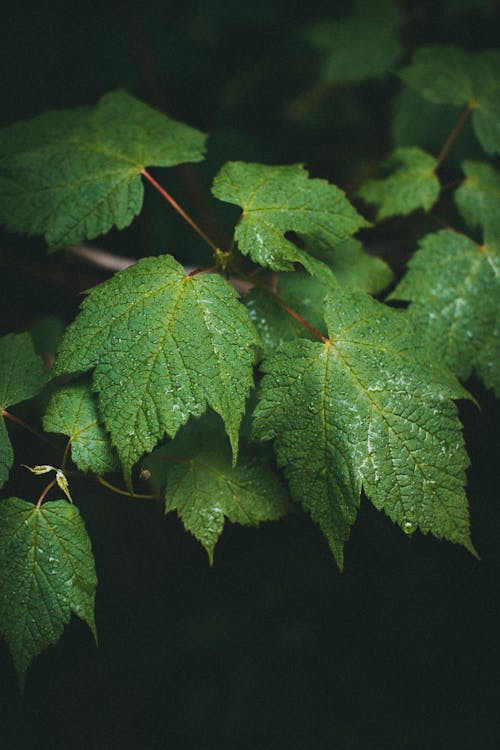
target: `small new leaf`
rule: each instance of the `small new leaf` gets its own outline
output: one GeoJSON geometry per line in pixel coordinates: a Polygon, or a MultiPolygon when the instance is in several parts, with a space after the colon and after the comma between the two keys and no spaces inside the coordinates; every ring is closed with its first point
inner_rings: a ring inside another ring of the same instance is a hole
{"type": "Polygon", "coordinates": [[[98,475],[113,471],[118,469],[118,462],[109,437],[101,423],[98,412],[96,395],[91,392],[90,383],[82,382],[69,385],[56,392],[52,397],[43,420],[43,426],[46,431],[62,433],[70,437],[71,445],[71,457],[80,470],[86,472],[90,471],[98,475]]]}
{"type": "Polygon", "coordinates": [[[376,507],[383,510],[406,531],[412,526],[462,544],[471,550],[467,502],[464,490],[467,460],[456,408],[451,399],[463,397],[466,393],[449,373],[421,359],[417,342],[403,314],[387,307],[365,295],[339,287],[326,298],[325,313],[330,339],[326,344],[300,340],[284,345],[263,362],[264,376],[254,422],[255,436],[263,440],[273,439],[279,464],[283,466],[294,498],[302,503],[324,532],[340,567],[343,563],[343,546],[356,515],[362,486],[376,507]]]}
{"type": "Polygon", "coordinates": [[[239,162],[228,162],[222,168],[214,180],[212,193],[221,200],[241,206],[243,210],[234,235],[238,243],[238,249],[259,265],[280,271],[294,271],[293,262],[300,262],[308,272],[327,283],[333,284],[332,274],[328,267],[286,238],[285,234],[292,231],[313,240],[320,245],[331,247],[345,240],[361,228],[370,225],[356,211],[339,188],[321,179],[310,179],[306,170],[301,165],[281,166],[270,166],[239,162]]]}
{"type": "Polygon", "coordinates": [[[234,289],[220,276],[206,273],[187,276],[182,266],[170,256],[144,259],[92,290],[82,305],[80,314],[67,330],[59,351],[56,367],[57,373],[93,370],[93,387],[99,394],[100,413],[122,463],[127,482],[133,465],[144,452],[149,452],[166,433],[172,437],[191,415],[200,416],[208,405],[222,417],[236,458],[239,426],[253,378],[252,368],[258,336],[245,308],[238,302],[234,289]]]}
{"type": "Polygon", "coordinates": [[[371,180],[365,183],[359,191],[359,195],[368,202],[380,205],[377,216],[378,220],[398,215],[406,215],[420,208],[428,211],[438,198],[440,190],[439,181],[435,174],[438,160],[419,148],[398,148],[385,163],[385,167],[394,170],[388,177],[378,180],[371,180]]]}
{"type": "Polygon", "coordinates": [[[462,379],[467,379],[474,367],[487,386],[494,389],[500,396],[500,249],[492,245],[479,245],[467,237],[446,229],[424,237],[418,250],[410,261],[408,271],[401,282],[391,294],[390,298],[412,301],[408,311],[418,329],[423,341],[462,379]]]}
{"type": "Polygon", "coordinates": [[[104,96],[95,108],[48,112],[30,121],[17,123],[0,131],[0,220],[10,231],[44,235],[49,246],[54,249],[105,233],[115,226],[119,229],[125,228],[142,209],[143,189],[140,173],[146,166],[170,167],[183,162],[195,162],[203,159],[205,135],[154,110],[123,91],[116,91],[104,96]]]}
{"type": "Polygon", "coordinates": [[[88,625],[95,637],[94,603],[97,580],[90,542],[77,508],[62,500],[47,503],[38,508],[18,497],[0,501],[0,631],[9,645],[21,685],[32,659],[48,646],[58,641],[73,612],[88,625]]]}
{"type": "Polygon", "coordinates": [[[400,75],[404,82],[430,101],[460,106],[467,106],[473,111],[472,118],[475,133],[483,148],[489,153],[500,153],[500,51],[494,50],[478,53],[469,53],[455,47],[435,45],[420,48],[416,51],[412,64],[401,71],[400,75]]]}
{"type": "Polygon", "coordinates": [[[42,360],[35,353],[30,336],[26,333],[16,335],[12,334],[0,338],[0,488],[5,483],[13,463],[13,453],[2,412],[12,406],[36,395],[46,383],[47,378],[43,371],[42,360]]]}

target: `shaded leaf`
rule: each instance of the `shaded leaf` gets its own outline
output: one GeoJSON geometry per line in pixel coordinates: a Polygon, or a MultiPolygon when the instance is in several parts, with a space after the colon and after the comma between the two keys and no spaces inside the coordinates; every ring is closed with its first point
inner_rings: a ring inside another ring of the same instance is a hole
{"type": "Polygon", "coordinates": [[[28,333],[8,334],[0,339],[0,488],[8,478],[9,471],[12,466],[14,456],[1,411],[36,395],[46,383],[47,378],[43,371],[42,361],[35,353],[31,339],[28,333]]]}
{"type": "Polygon", "coordinates": [[[412,64],[400,71],[400,75],[406,84],[417,90],[424,97],[434,102],[462,106],[468,105],[473,111],[472,118],[475,133],[483,148],[489,153],[500,153],[500,53],[497,49],[478,53],[469,53],[452,46],[434,45],[420,48],[415,53],[412,64]]]}
{"type": "Polygon", "coordinates": [[[479,245],[467,237],[447,229],[427,236],[420,243],[420,248],[411,259],[406,275],[389,297],[412,301],[408,313],[417,326],[423,339],[431,348],[460,378],[466,379],[475,367],[480,374],[489,373],[484,381],[500,395],[500,334],[499,327],[500,305],[500,249],[487,245],[479,245]]]}
{"type": "Polygon", "coordinates": [[[170,255],[144,259],[92,290],[82,305],[80,314],[67,330],[59,351],[56,369],[58,373],[84,371],[94,368],[93,387],[99,394],[100,413],[119,455],[127,480],[132,466],[144,452],[149,452],[165,434],[173,436],[190,415],[200,416],[209,404],[223,419],[236,457],[239,426],[253,378],[252,367],[257,334],[244,307],[238,302],[234,289],[220,276],[209,273],[186,276],[184,269],[170,255]]]}
{"type": "Polygon", "coordinates": [[[397,31],[403,20],[403,15],[398,4],[389,0],[384,0],[374,3],[369,0],[359,0],[353,4],[352,12],[346,17],[335,20],[325,20],[312,27],[307,34],[310,41],[317,47],[325,51],[325,58],[322,68],[322,79],[326,82],[347,83],[382,77],[396,63],[402,52],[402,45],[397,36],[397,31]]]}
{"type": "Polygon", "coordinates": [[[455,191],[455,200],[460,212],[469,226],[473,228],[479,225],[483,227],[487,243],[490,238],[500,239],[500,172],[488,164],[479,162],[465,161],[462,166],[466,179],[462,185],[455,191]]]}
{"type": "Polygon", "coordinates": [[[0,220],[11,231],[45,235],[47,243],[54,249],[108,232],[114,226],[121,230],[142,210],[143,190],[140,171],[147,166],[173,166],[183,162],[203,160],[205,136],[197,130],[173,120],[149,107],[123,91],[115,91],[104,96],[95,108],[84,108],[46,113],[30,121],[17,123],[0,131],[0,220]]]}
{"type": "Polygon", "coordinates": [[[456,408],[451,399],[463,397],[466,393],[449,373],[427,362],[402,312],[388,308],[365,295],[340,287],[326,298],[325,313],[330,339],[326,344],[300,340],[284,345],[263,362],[264,376],[254,422],[255,436],[263,440],[273,439],[279,464],[283,466],[294,498],[302,503],[324,532],[340,567],[343,563],[343,546],[356,515],[362,486],[376,507],[383,510],[406,531],[416,528],[464,545],[471,551],[467,502],[464,490],[467,461],[456,408]]]}
{"type": "Polygon", "coordinates": [[[377,216],[378,220],[397,215],[406,215],[417,209],[422,208],[428,211],[439,197],[440,185],[435,173],[437,162],[435,158],[419,148],[398,148],[385,163],[385,167],[394,171],[386,178],[375,180],[368,180],[357,193],[367,202],[379,205],[377,216]]]}
{"type": "Polygon", "coordinates": [[[217,445],[217,437],[213,435],[203,441],[203,446],[186,450],[172,442],[162,452],[167,479],[165,512],[176,511],[187,530],[191,532],[205,548],[212,564],[215,546],[222,532],[226,518],[233,523],[255,526],[264,521],[279,519],[290,510],[288,494],[279,476],[270,464],[268,453],[256,447],[242,449],[236,466],[232,465],[231,457],[226,447],[217,445]]]}
{"type": "Polygon", "coordinates": [[[83,382],[69,385],[56,392],[52,397],[43,420],[44,430],[51,432],[62,433],[70,438],[72,459],[81,471],[87,472],[91,471],[99,475],[118,469],[119,465],[108,435],[101,423],[98,411],[96,397],[92,394],[89,383],[83,382]]]}
{"type": "Polygon", "coordinates": [[[38,507],[17,497],[0,501],[0,631],[8,643],[21,684],[32,659],[48,646],[58,641],[73,612],[88,625],[95,637],[94,602],[97,583],[91,545],[82,520],[76,507],[61,499],[38,507]]]}
{"type": "Polygon", "coordinates": [[[220,170],[214,181],[212,192],[220,200],[239,205],[243,210],[236,228],[235,235],[239,250],[260,265],[277,270],[292,271],[294,262],[300,262],[308,272],[327,283],[335,283],[328,267],[287,239],[284,234],[292,231],[311,239],[321,245],[334,246],[350,236],[363,226],[368,226],[368,222],[359,215],[339,188],[319,179],[310,179],[306,170],[301,165],[281,166],[270,166],[237,162],[228,162],[220,170]]]}

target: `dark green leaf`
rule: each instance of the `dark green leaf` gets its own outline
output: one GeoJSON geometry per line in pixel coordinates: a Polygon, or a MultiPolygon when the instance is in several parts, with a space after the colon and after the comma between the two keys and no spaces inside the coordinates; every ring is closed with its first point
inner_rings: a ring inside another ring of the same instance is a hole
{"type": "Polygon", "coordinates": [[[467,395],[448,371],[439,369],[425,360],[404,314],[386,307],[368,296],[338,287],[327,299],[325,313],[330,339],[326,344],[300,340],[284,345],[263,363],[264,377],[254,423],[255,435],[262,440],[274,439],[279,463],[283,466],[294,498],[302,503],[323,530],[339,565],[343,565],[343,546],[356,515],[362,485],[376,507],[383,510],[408,533],[416,528],[464,545],[471,550],[467,503],[464,490],[467,461],[456,408],[451,399],[467,395]]]}
{"type": "Polygon", "coordinates": [[[87,623],[95,637],[94,602],[97,583],[91,545],[82,520],[76,507],[63,500],[48,503],[38,508],[18,497],[0,501],[0,631],[8,643],[21,684],[32,659],[48,646],[58,641],[73,612],[87,623]]]}
{"type": "Polygon", "coordinates": [[[1,412],[18,403],[33,397],[42,389],[46,382],[47,378],[43,371],[42,361],[35,353],[31,339],[28,333],[17,334],[10,334],[0,338],[0,488],[6,482],[13,460],[13,452],[1,412]]]}
{"type": "Polygon", "coordinates": [[[175,121],[147,106],[125,92],[117,91],[104,96],[95,108],[48,112],[28,122],[17,123],[0,131],[0,220],[11,231],[45,235],[47,243],[54,249],[108,232],[114,225],[119,229],[125,228],[142,209],[143,189],[140,173],[146,166],[172,166],[189,161],[199,161],[203,158],[205,137],[202,133],[175,121]]]}
{"type": "Polygon", "coordinates": [[[467,237],[448,230],[425,236],[409,264],[409,269],[402,281],[390,296],[394,299],[411,300],[409,314],[419,329],[423,339],[434,353],[441,358],[459,377],[466,379],[474,367],[484,376],[486,385],[494,388],[500,395],[500,335],[499,324],[500,302],[500,249],[487,245],[479,245],[467,237]]]}
{"type": "Polygon", "coordinates": [[[110,439],[102,425],[99,417],[96,397],[92,393],[89,383],[84,382],[66,386],[53,395],[43,420],[43,426],[46,431],[62,433],[70,438],[72,459],[81,471],[87,472],[91,471],[99,475],[118,469],[118,461],[111,445],[110,439]]]}
{"type": "Polygon", "coordinates": [[[57,372],[78,372],[94,368],[93,387],[99,394],[100,413],[121,459],[127,479],[133,465],[144,452],[149,452],[166,433],[172,437],[191,415],[200,416],[209,404],[223,419],[236,457],[239,426],[253,378],[252,365],[258,337],[245,309],[238,301],[234,289],[218,275],[203,273],[187,277],[182,266],[170,256],[144,259],[93,290],[82,304],[81,313],[69,327],[63,340],[56,365],[57,372]]]}
{"type": "Polygon", "coordinates": [[[437,160],[426,152],[417,147],[396,149],[384,166],[394,171],[387,178],[367,181],[359,191],[359,195],[368,202],[379,205],[378,220],[397,215],[406,215],[417,209],[422,208],[428,211],[438,198],[440,190],[439,181],[435,174],[437,160]]]}
{"type": "Polygon", "coordinates": [[[241,206],[243,210],[234,234],[240,251],[262,266],[284,271],[294,270],[293,263],[298,261],[310,273],[326,283],[334,283],[330,271],[326,265],[298,247],[284,236],[288,232],[295,232],[328,247],[332,247],[346,239],[368,223],[356,211],[339,188],[319,179],[310,179],[307,172],[301,165],[281,166],[276,167],[238,162],[228,162],[222,168],[214,180],[212,193],[221,200],[241,206]]]}
{"type": "Polygon", "coordinates": [[[500,240],[500,172],[488,164],[479,162],[467,161],[462,165],[467,180],[455,191],[455,201],[463,217],[470,227],[483,226],[486,242],[491,239],[500,240]]]}

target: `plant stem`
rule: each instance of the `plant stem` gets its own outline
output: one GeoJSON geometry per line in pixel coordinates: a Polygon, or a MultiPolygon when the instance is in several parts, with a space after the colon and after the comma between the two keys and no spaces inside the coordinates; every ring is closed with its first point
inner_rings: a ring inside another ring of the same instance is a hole
{"type": "Polygon", "coordinates": [[[146,169],[142,169],[141,173],[156,189],[171,205],[174,209],[194,230],[211,248],[215,253],[218,249],[216,245],[194,221],[180,206],[168,192],[148,173],[146,169]]]}
{"type": "Polygon", "coordinates": [[[118,494],[130,497],[141,499],[159,499],[159,496],[154,494],[142,494],[130,492],[119,488],[115,486],[108,482],[103,477],[97,476],[97,479],[99,483],[108,489],[118,494]]]}
{"type": "Polygon", "coordinates": [[[442,147],[437,157],[437,166],[440,166],[446,157],[455,140],[473,109],[470,104],[467,104],[465,108],[464,108],[455,124],[442,147]]]}
{"type": "Polygon", "coordinates": [[[328,343],[329,339],[325,337],[319,332],[293,308],[286,303],[275,293],[269,290],[264,290],[266,294],[267,294],[280,306],[291,316],[295,319],[313,335],[324,343],[328,343]]]}
{"type": "Polygon", "coordinates": [[[58,446],[51,440],[44,435],[44,434],[32,427],[22,419],[7,411],[2,409],[0,412],[2,417],[7,418],[25,429],[34,435],[54,449],[58,451],[58,446]]]}
{"type": "Polygon", "coordinates": [[[36,504],[36,508],[39,509],[44,499],[50,490],[55,485],[57,480],[54,478],[45,488],[39,498],[36,504]]]}

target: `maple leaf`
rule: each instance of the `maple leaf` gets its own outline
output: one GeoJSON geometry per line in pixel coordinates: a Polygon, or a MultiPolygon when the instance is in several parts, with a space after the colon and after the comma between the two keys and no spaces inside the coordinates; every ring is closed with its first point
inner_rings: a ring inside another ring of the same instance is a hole
{"type": "Polygon", "coordinates": [[[70,437],[72,459],[81,471],[87,472],[91,471],[99,475],[116,470],[118,466],[117,458],[112,448],[110,440],[100,421],[96,399],[90,388],[90,384],[86,382],[67,385],[55,393],[52,397],[43,420],[44,430],[64,434],[70,437]]]}
{"type": "Polygon", "coordinates": [[[465,397],[466,393],[448,371],[432,365],[418,355],[421,350],[402,312],[390,309],[366,295],[339,287],[325,301],[325,314],[330,338],[324,343],[298,340],[284,345],[263,362],[264,376],[255,413],[254,434],[260,440],[273,440],[279,464],[284,467],[293,497],[301,503],[323,530],[340,568],[343,564],[343,546],[356,515],[362,486],[373,503],[408,533],[416,529],[462,544],[471,551],[467,502],[464,490],[467,459],[456,408],[451,399],[465,397]]]}
{"type": "Polygon", "coordinates": [[[487,386],[500,393],[500,332],[499,328],[500,308],[500,249],[494,245],[479,245],[467,237],[451,230],[444,230],[423,237],[420,247],[409,262],[408,271],[400,283],[391,294],[389,298],[412,301],[408,313],[418,328],[423,341],[462,379],[466,379],[475,367],[487,386]]]}
{"type": "Polygon", "coordinates": [[[393,168],[394,172],[384,179],[366,181],[357,194],[368,202],[378,204],[379,208],[377,216],[378,220],[397,215],[406,215],[417,209],[422,208],[428,211],[438,198],[440,190],[439,181],[435,174],[438,160],[419,148],[397,148],[383,166],[389,169],[393,168]]]}
{"type": "Polygon", "coordinates": [[[14,405],[33,397],[40,391],[47,381],[47,377],[44,373],[42,360],[35,353],[31,338],[28,333],[16,334],[8,334],[0,339],[0,488],[6,482],[14,457],[4,420],[3,411],[14,405]]]}
{"type": "Polygon", "coordinates": [[[488,164],[474,161],[465,161],[462,166],[466,179],[455,192],[455,201],[460,212],[469,226],[473,228],[479,225],[483,227],[486,243],[492,240],[496,241],[500,240],[500,172],[488,164]]]}
{"type": "Polygon", "coordinates": [[[334,280],[328,267],[285,237],[285,233],[293,231],[328,247],[335,246],[369,223],[359,215],[339,188],[320,179],[311,179],[302,165],[276,166],[238,162],[228,162],[220,170],[213,183],[212,192],[220,200],[239,205],[243,209],[234,234],[240,251],[262,266],[283,271],[292,271],[294,262],[300,262],[308,272],[325,282],[335,284],[334,280]]]}
{"type": "Polygon", "coordinates": [[[97,582],[91,546],[82,520],[76,507],[63,499],[47,503],[39,508],[19,498],[12,497],[0,502],[0,631],[9,645],[21,685],[29,664],[44,648],[58,641],[73,612],[87,623],[95,638],[94,603],[97,582]]]}
{"type": "Polygon", "coordinates": [[[468,106],[472,111],[472,120],[475,133],[483,148],[489,153],[500,153],[500,53],[497,49],[478,53],[469,53],[452,46],[434,45],[420,48],[416,52],[411,65],[399,72],[404,82],[430,101],[458,106],[468,106]]]}
{"type": "Polygon", "coordinates": [[[346,83],[382,77],[399,58],[403,48],[397,37],[397,30],[402,25],[404,18],[399,6],[390,0],[384,0],[374,3],[369,0],[359,0],[353,4],[352,12],[346,17],[334,20],[323,21],[308,29],[307,36],[314,45],[325,52],[325,58],[322,68],[322,77],[325,82],[339,82],[346,83]]]}
{"type": "Polygon", "coordinates": [[[99,392],[100,413],[118,453],[128,480],[132,466],[143,453],[151,450],[165,434],[172,437],[191,415],[200,416],[209,404],[223,419],[236,458],[239,426],[253,378],[254,347],[258,342],[258,336],[245,308],[238,302],[234,289],[218,275],[205,273],[187,276],[182,266],[169,255],[144,259],[92,290],[82,305],[80,314],[67,330],[59,351],[55,369],[57,373],[93,370],[93,388],[99,392]]]}
{"type": "Polygon", "coordinates": [[[114,226],[121,229],[129,225],[142,208],[143,188],[140,173],[146,166],[170,167],[183,162],[195,162],[203,159],[205,135],[154,110],[123,91],[115,91],[104,96],[95,108],[48,112],[29,121],[17,123],[0,131],[0,220],[10,231],[44,235],[49,246],[54,249],[108,232],[114,226]]]}
{"type": "Polygon", "coordinates": [[[269,454],[259,446],[244,445],[240,451],[237,466],[232,465],[230,452],[221,442],[219,433],[213,430],[205,431],[204,426],[196,423],[196,431],[188,424],[175,439],[154,452],[144,464],[152,468],[158,485],[158,477],[162,476],[166,482],[165,497],[165,513],[176,511],[185,526],[205,548],[212,565],[215,545],[222,533],[226,519],[234,523],[257,526],[260,522],[279,519],[291,509],[287,489],[271,464],[269,454]]]}

